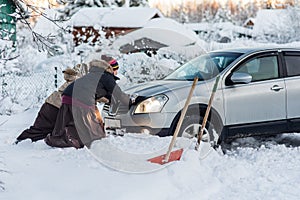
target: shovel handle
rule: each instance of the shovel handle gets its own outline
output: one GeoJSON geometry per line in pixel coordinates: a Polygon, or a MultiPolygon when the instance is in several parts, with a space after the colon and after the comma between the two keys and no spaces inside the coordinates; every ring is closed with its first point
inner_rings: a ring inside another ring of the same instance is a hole
{"type": "Polygon", "coordinates": [[[204,129],[206,125],[207,120],[209,115],[212,104],[218,84],[220,77],[221,76],[217,76],[215,81],[213,89],[209,100],[208,105],[206,110],[205,115],[203,119],[202,125],[200,131],[198,135],[197,142],[195,148],[195,150],[198,150],[200,145],[201,140],[203,135],[204,129]]]}
{"type": "Polygon", "coordinates": [[[189,104],[192,96],[193,94],[194,89],[198,81],[198,77],[195,77],[191,88],[185,103],[184,107],[182,111],[178,122],[174,133],[170,144],[168,150],[164,159],[163,162],[165,162],[165,163],[169,161],[170,155],[173,147],[175,143],[175,141],[177,137],[181,127],[183,121],[189,104]]]}

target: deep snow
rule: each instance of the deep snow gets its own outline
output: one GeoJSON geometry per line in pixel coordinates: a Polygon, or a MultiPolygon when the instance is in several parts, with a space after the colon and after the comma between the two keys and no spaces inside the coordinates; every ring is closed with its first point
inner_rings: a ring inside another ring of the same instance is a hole
{"type": "MultiPolygon", "coordinates": [[[[192,149],[185,149],[182,159],[154,172],[141,173],[137,174],[123,172],[109,168],[97,161],[91,153],[85,149],[76,150],[72,148],[66,149],[57,149],[49,147],[42,141],[34,143],[27,141],[22,142],[17,145],[12,144],[19,133],[24,129],[30,126],[36,116],[38,109],[31,109],[22,113],[10,116],[0,116],[0,169],[5,171],[0,172],[0,180],[4,182],[4,190],[0,191],[1,199],[9,200],[28,199],[32,200],[75,199],[130,199],[135,200],[142,199],[164,199],[190,199],[290,199],[299,199],[300,161],[300,134],[286,134],[272,138],[267,141],[261,141],[254,138],[241,139],[234,141],[224,155],[220,149],[213,151],[204,159],[199,158],[199,153],[192,149]]],[[[128,142],[130,137],[116,138],[110,140],[120,145],[123,150],[137,148],[148,147],[144,144],[140,146],[136,143],[128,142]]],[[[153,148],[161,144],[153,137],[150,143],[153,148]]]]}

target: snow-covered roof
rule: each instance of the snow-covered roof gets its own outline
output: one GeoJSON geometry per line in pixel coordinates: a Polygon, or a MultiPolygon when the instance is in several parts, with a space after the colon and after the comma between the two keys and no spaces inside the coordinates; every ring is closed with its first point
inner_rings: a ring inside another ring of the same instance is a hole
{"type": "Polygon", "coordinates": [[[95,7],[89,7],[87,8],[83,8],[81,9],[72,16],[69,22],[71,25],[76,26],[89,26],[102,25],[102,20],[105,14],[110,13],[112,10],[112,8],[105,7],[101,8],[95,7]]]}
{"type": "Polygon", "coordinates": [[[129,8],[116,8],[106,15],[104,17],[102,22],[104,26],[111,27],[143,27],[148,21],[157,16],[162,17],[164,16],[158,10],[154,8],[136,7],[131,7],[129,8]]]}
{"type": "Polygon", "coordinates": [[[253,32],[257,35],[266,34],[274,34],[274,30],[279,30],[285,27],[287,22],[288,23],[289,23],[288,14],[288,10],[286,9],[262,9],[257,12],[257,14],[253,28],[253,32]]]}
{"type": "Polygon", "coordinates": [[[141,7],[136,7],[122,8],[124,7],[116,8],[98,8],[84,8],[80,10],[75,14],[72,17],[70,22],[75,26],[91,26],[98,25],[106,27],[120,27],[139,28],[144,26],[148,21],[157,16],[159,17],[163,17],[162,13],[157,9],[153,8],[141,7]]]}
{"type": "Polygon", "coordinates": [[[173,46],[171,45],[180,46],[184,46],[189,45],[195,43],[198,39],[197,35],[191,30],[187,28],[183,25],[179,23],[174,20],[167,18],[157,18],[151,20],[142,28],[131,32],[125,35],[120,37],[114,42],[113,46],[117,47],[121,47],[123,45],[133,43],[133,42],[142,38],[148,38],[154,41],[158,42],[167,46],[173,46]]]}

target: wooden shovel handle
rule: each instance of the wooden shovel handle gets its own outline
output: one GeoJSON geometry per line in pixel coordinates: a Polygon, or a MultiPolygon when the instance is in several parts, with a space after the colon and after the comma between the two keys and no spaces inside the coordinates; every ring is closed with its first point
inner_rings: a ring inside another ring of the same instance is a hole
{"type": "Polygon", "coordinates": [[[194,89],[198,81],[198,77],[195,77],[191,88],[185,103],[184,107],[182,111],[178,122],[174,133],[170,144],[168,150],[164,159],[163,162],[168,162],[172,149],[174,145],[179,132],[183,121],[189,104],[192,96],[193,94],[194,89]]]}
{"type": "Polygon", "coordinates": [[[220,77],[221,76],[217,76],[215,81],[213,89],[208,103],[208,106],[206,110],[205,115],[203,119],[202,125],[200,131],[198,135],[197,141],[195,149],[198,150],[200,145],[201,140],[203,135],[204,127],[205,129],[206,124],[210,111],[212,104],[218,84],[220,77]]]}

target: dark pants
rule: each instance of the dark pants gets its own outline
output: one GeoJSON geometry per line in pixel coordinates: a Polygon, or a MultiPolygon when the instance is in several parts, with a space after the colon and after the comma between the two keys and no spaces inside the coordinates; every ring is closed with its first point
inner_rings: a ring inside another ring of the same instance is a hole
{"type": "Polygon", "coordinates": [[[48,103],[44,103],[40,109],[34,123],[30,128],[25,130],[17,137],[17,141],[25,140],[26,139],[30,139],[34,142],[45,138],[47,135],[53,131],[55,125],[56,119],[59,109],[56,107],[48,103]]]}
{"type": "Polygon", "coordinates": [[[84,108],[79,106],[75,106],[71,104],[64,104],[64,102],[59,110],[56,122],[53,132],[49,135],[45,141],[49,145],[55,147],[69,147],[82,148],[84,144],[88,147],[91,145],[92,141],[106,137],[101,123],[97,117],[96,112],[97,114],[97,107],[84,108]]]}

